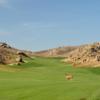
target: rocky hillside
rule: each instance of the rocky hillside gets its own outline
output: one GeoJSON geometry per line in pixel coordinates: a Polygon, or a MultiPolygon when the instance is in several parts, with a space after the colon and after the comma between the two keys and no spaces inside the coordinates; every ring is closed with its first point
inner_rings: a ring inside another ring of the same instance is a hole
{"type": "Polygon", "coordinates": [[[63,61],[68,62],[74,63],[72,64],[75,66],[91,66],[96,67],[100,66],[100,43],[98,42],[99,43],[88,44],[90,45],[85,45],[81,46],[75,50],[74,50],[67,55],[65,60],[63,61]]]}
{"type": "Polygon", "coordinates": [[[38,52],[35,52],[34,54],[35,56],[50,57],[65,57],[64,62],[69,62],[71,63],[75,66],[91,66],[96,67],[100,66],[100,42],[97,43],[89,44],[78,46],[69,46],[56,48],[42,51],[38,52]]]}
{"type": "Polygon", "coordinates": [[[69,62],[73,64],[75,66],[91,66],[96,67],[100,66],[100,42],[96,43],[90,44],[78,46],[69,46],[56,48],[42,51],[36,52],[27,51],[23,50],[19,50],[12,47],[5,43],[0,43],[0,63],[3,64],[7,64],[18,63],[23,62],[23,57],[27,57],[30,58],[34,56],[49,57],[65,57],[64,62],[68,62],[67,63],[69,62]]]}
{"type": "Polygon", "coordinates": [[[47,50],[36,52],[34,54],[35,56],[48,57],[66,57],[67,54],[72,51],[76,49],[77,48],[79,47],[69,46],[65,46],[67,47],[61,47],[47,50]]]}
{"type": "Polygon", "coordinates": [[[23,61],[23,56],[26,57],[24,56],[29,57],[30,57],[29,54],[30,56],[30,52],[26,51],[19,50],[12,47],[5,43],[1,43],[0,41],[0,64],[9,64],[18,63],[22,61],[23,61]]]}

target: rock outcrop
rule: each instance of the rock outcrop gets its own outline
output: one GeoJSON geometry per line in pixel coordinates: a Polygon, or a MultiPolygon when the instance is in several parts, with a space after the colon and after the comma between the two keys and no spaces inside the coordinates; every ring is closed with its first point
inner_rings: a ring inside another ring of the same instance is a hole
{"type": "Polygon", "coordinates": [[[69,62],[73,64],[75,66],[91,66],[96,67],[100,66],[100,43],[98,42],[99,43],[88,44],[90,45],[85,45],[81,46],[75,50],[74,50],[67,55],[65,60],[63,61],[68,62],[69,62]]]}
{"type": "Polygon", "coordinates": [[[5,43],[0,43],[0,64],[15,64],[19,63],[24,62],[23,59],[25,57],[32,58],[27,54],[29,54],[31,53],[27,51],[27,52],[22,51],[24,50],[19,50],[12,47],[5,43]]]}

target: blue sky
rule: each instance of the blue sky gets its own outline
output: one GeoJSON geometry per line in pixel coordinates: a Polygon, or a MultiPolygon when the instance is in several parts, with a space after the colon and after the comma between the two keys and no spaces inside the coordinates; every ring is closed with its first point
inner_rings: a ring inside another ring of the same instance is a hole
{"type": "Polygon", "coordinates": [[[100,0],[0,0],[0,41],[4,41],[7,42],[13,46],[21,49],[34,50],[34,51],[46,49],[56,47],[70,45],[77,45],[94,42],[100,41],[100,0]]]}

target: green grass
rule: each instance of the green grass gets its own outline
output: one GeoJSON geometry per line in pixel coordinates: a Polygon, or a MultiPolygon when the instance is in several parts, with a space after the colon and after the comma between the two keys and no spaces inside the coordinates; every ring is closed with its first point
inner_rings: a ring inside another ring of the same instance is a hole
{"type": "Polygon", "coordinates": [[[16,66],[9,66],[3,67],[8,69],[10,70],[1,70],[0,73],[0,100],[100,100],[100,69],[98,68],[73,68],[70,64],[66,64],[62,63],[60,58],[36,58],[33,60],[31,60],[27,63],[23,64],[19,66],[15,65],[16,66]],[[69,81],[65,79],[65,73],[72,73],[74,77],[73,80],[71,80],[69,81]]]}

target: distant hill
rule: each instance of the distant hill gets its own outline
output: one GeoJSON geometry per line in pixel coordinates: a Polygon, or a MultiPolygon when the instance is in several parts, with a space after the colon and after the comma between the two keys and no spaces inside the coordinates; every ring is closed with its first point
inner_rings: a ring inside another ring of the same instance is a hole
{"type": "Polygon", "coordinates": [[[35,57],[36,56],[49,57],[66,57],[67,54],[72,51],[78,48],[77,46],[66,46],[64,47],[60,47],[47,50],[42,51],[34,52],[35,57]]]}

